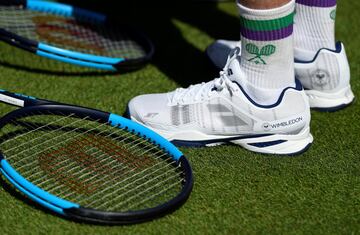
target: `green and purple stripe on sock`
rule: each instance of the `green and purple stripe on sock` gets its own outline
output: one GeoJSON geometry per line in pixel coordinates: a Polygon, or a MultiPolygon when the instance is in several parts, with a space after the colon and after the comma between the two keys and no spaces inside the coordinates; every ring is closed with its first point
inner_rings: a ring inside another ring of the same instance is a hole
{"type": "Polygon", "coordinates": [[[281,18],[270,20],[252,20],[241,17],[240,21],[241,23],[241,27],[240,31],[242,36],[250,40],[259,41],[271,41],[278,40],[289,37],[293,32],[293,27],[294,13],[293,13],[281,18]]]}
{"type": "Polygon", "coordinates": [[[296,3],[299,4],[308,6],[319,7],[331,7],[336,6],[337,2],[336,0],[296,0],[296,3]]]}

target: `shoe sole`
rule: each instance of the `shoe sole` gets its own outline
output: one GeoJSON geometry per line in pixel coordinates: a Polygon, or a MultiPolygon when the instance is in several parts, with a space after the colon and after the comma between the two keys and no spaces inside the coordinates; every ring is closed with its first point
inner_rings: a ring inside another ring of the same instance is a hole
{"type": "Polygon", "coordinates": [[[232,143],[237,144],[248,150],[255,152],[266,154],[288,155],[292,155],[291,156],[300,154],[306,151],[311,145],[313,141],[313,137],[310,133],[310,128],[307,128],[300,133],[296,135],[292,135],[276,134],[269,136],[261,137],[253,139],[243,139],[232,141],[232,143]]]}
{"type": "Polygon", "coordinates": [[[329,93],[323,92],[315,90],[304,90],[307,95],[309,99],[310,106],[312,109],[324,112],[334,112],[342,109],[352,104],[355,98],[355,97],[351,89],[350,85],[337,92],[329,93]]]}
{"type": "Polygon", "coordinates": [[[209,147],[226,144],[234,144],[239,145],[244,148],[253,152],[265,154],[288,155],[292,156],[301,154],[307,150],[311,145],[313,141],[313,137],[310,133],[308,129],[296,135],[267,134],[261,135],[251,135],[238,137],[234,137],[222,139],[218,139],[198,140],[197,141],[191,140],[182,140],[174,139],[170,141],[178,147],[209,147]]]}
{"type": "MultiPolygon", "coordinates": [[[[309,127],[303,130],[298,134],[294,135],[278,134],[265,134],[247,135],[227,137],[222,136],[208,135],[195,131],[191,131],[184,133],[174,134],[170,132],[161,131],[150,127],[149,128],[166,138],[174,144],[179,147],[211,147],[226,144],[236,144],[248,150],[259,153],[266,154],[287,155],[291,156],[300,154],[306,151],[311,145],[313,141],[313,137],[310,133],[310,129],[309,127]]],[[[143,125],[143,124],[137,121],[134,117],[130,119],[143,125]]]]}

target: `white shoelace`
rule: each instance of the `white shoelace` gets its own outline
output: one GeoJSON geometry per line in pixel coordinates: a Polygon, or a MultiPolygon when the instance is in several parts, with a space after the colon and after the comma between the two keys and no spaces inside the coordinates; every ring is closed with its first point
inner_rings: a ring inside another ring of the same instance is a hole
{"type": "Polygon", "coordinates": [[[223,70],[220,72],[219,77],[213,80],[206,83],[202,83],[194,85],[192,85],[187,88],[179,88],[175,90],[171,100],[172,103],[177,103],[179,104],[193,101],[197,101],[202,100],[206,98],[210,98],[213,93],[222,92],[225,88],[232,97],[233,93],[239,90],[239,87],[229,79],[227,72],[229,66],[233,60],[237,57],[237,52],[233,53],[230,53],[226,64],[223,70]]]}

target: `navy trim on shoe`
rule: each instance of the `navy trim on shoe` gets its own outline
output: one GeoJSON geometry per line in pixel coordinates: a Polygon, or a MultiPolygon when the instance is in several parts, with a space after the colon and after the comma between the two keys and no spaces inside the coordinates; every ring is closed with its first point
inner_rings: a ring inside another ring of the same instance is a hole
{"type": "Polygon", "coordinates": [[[306,64],[313,63],[316,59],[321,51],[324,50],[325,50],[336,53],[340,53],[342,50],[342,44],[339,40],[338,42],[336,42],[335,46],[335,50],[332,50],[328,48],[323,48],[319,49],[315,56],[314,57],[311,61],[307,61],[296,59],[293,61],[296,63],[306,64]]]}
{"type": "Polygon", "coordinates": [[[224,143],[228,143],[234,140],[244,139],[248,139],[255,138],[264,137],[274,135],[272,134],[257,134],[259,135],[254,135],[240,136],[228,138],[221,139],[201,140],[196,141],[184,140],[176,140],[176,139],[171,141],[174,145],[178,146],[189,147],[203,147],[209,144],[224,143]]]}
{"type": "Polygon", "coordinates": [[[295,87],[288,87],[283,90],[280,95],[279,98],[274,104],[270,105],[262,105],[257,103],[253,100],[251,98],[242,87],[242,86],[235,81],[232,82],[236,84],[237,84],[239,88],[240,88],[242,92],[249,101],[254,105],[261,108],[267,108],[267,109],[276,107],[277,106],[281,103],[286,91],[290,89],[293,89],[299,91],[303,90],[303,87],[301,83],[298,79],[295,79],[295,87]]]}
{"type": "Polygon", "coordinates": [[[312,143],[310,143],[307,145],[302,149],[296,152],[287,154],[286,155],[282,155],[271,153],[259,153],[258,151],[258,154],[269,156],[284,157],[284,158],[289,157],[297,157],[302,154],[308,151],[312,145],[312,143]]]}
{"type": "Polygon", "coordinates": [[[263,148],[276,145],[286,142],[288,141],[286,140],[277,140],[273,141],[263,142],[253,143],[249,143],[247,144],[255,147],[262,148],[263,148]]]}
{"type": "Polygon", "coordinates": [[[315,110],[321,112],[326,112],[330,113],[338,111],[344,109],[349,106],[353,104],[355,100],[356,99],[352,99],[354,100],[347,104],[342,104],[337,106],[326,108],[319,108],[315,107],[310,109],[315,110]]]}

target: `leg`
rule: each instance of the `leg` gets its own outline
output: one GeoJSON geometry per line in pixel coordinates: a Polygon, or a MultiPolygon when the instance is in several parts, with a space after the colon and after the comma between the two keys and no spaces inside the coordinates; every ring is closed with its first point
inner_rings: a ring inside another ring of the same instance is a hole
{"type": "Polygon", "coordinates": [[[239,3],[244,6],[253,9],[270,9],[282,6],[290,2],[290,0],[251,0],[239,0],[239,3]]]}
{"type": "Polygon", "coordinates": [[[241,44],[242,58],[240,66],[246,76],[238,82],[255,101],[265,104],[275,103],[284,88],[295,84],[294,73],[293,36],[293,19],[295,2],[287,0],[271,1],[264,1],[242,0],[237,4],[240,12],[241,34],[241,44]],[[275,6],[269,10],[268,6],[275,6]],[[249,8],[248,5],[252,6],[257,8],[249,8]],[[242,1],[247,5],[241,5],[242,1]]]}
{"type": "Polygon", "coordinates": [[[317,52],[324,47],[335,51],[335,26],[336,4],[336,0],[296,0],[296,9],[297,13],[294,18],[296,26],[294,35],[295,47],[295,54],[297,59],[306,60],[312,60],[317,52]]]}
{"type": "Polygon", "coordinates": [[[295,50],[294,50],[296,62],[295,67],[296,71],[296,75],[306,89],[312,107],[324,111],[335,111],[351,104],[354,98],[350,85],[350,69],[344,47],[341,43],[335,44],[335,30],[336,6],[336,0],[297,0],[296,5],[297,13],[295,17],[295,22],[296,26],[294,32],[295,50]]]}
{"type": "MultiPolygon", "coordinates": [[[[296,0],[296,8],[294,32],[295,75],[306,89],[309,98],[311,107],[323,111],[335,111],[351,104],[354,98],[350,85],[350,70],[343,43],[335,43],[335,35],[334,31],[336,11],[336,0],[296,0]]],[[[219,40],[207,48],[207,54],[217,67],[223,67],[226,61],[226,56],[233,47],[240,46],[240,42],[234,41],[219,40]]]]}

